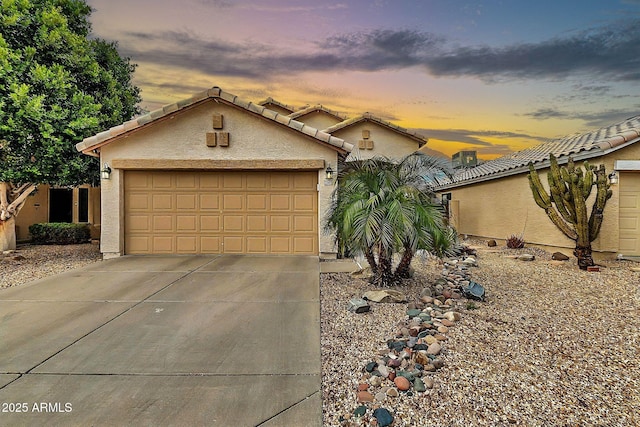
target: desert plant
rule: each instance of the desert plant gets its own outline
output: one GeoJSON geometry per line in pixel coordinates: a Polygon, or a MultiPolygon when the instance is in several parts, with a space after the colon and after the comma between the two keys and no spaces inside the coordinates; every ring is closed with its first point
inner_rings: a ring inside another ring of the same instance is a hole
{"type": "Polygon", "coordinates": [[[507,248],[512,249],[519,249],[524,248],[525,244],[525,242],[523,238],[523,235],[519,235],[513,234],[506,238],[506,244],[507,248]]]}
{"type": "Polygon", "coordinates": [[[397,162],[381,157],[349,163],[339,177],[338,185],[333,196],[333,202],[327,216],[325,230],[336,233],[336,241],[341,243],[350,255],[364,255],[374,275],[372,281],[378,285],[389,286],[404,278],[409,277],[409,267],[417,250],[425,250],[440,255],[448,252],[454,244],[451,232],[444,223],[441,210],[434,201],[433,193],[425,177],[429,168],[439,167],[440,162],[426,155],[412,154],[397,162]],[[395,255],[399,255],[400,260],[394,270],[392,263],[395,255]]]}
{"type": "Polygon", "coordinates": [[[578,266],[585,270],[590,266],[594,266],[591,243],[597,238],[602,224],[605,205],[612,193],[604,165],[599,167],[591,166],[586,160],[583,165],[584,169],[575,165],[573,159],[569,158],[567,166],[560,167],[555,157],[550,155],[550,170],[548,174],[549,193],[543,186],[533,164],[529,163],[530,172],[528,176],[530,185],[535,201],[546,213],[554,224],[569,238],[575,241],[574,255],[578,260],[578,266]],[[586,202],[590,195],[595,183],[596,189],[596,195],[592,207],[590,215],[588,215],[586,202]]]}

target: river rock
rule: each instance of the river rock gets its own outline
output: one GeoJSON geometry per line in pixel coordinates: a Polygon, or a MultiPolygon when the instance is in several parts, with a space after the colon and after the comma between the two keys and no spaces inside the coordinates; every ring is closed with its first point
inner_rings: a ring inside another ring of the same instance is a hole
{"type": "Polygon", "coordinates": [[[359,391],[357,394],[357,401],[360,403],[368,402],[372,402],[374,401],[374,397],[370,392],[366,391],[359,391]]]}
{"type": "Polygon", "coordinates": [[[561,261],[565,261],[570,259],[569,256],[566,255],[560,252],[554,252],[552,255],[552,260],[561,261]]]}
{"type": "Polygon", "coordinates": [[[420,378],[416,378],[413,383],[413,387],[415,391],[419,392],[423,392],[426,391],[426,386],[422,379],[420,378]]]}
{"type": "Polygon", "coordinates": [[[435,342],[429,346],[427,350],[427,354],[434,355],[438,355],[441,351],[442,347],[441,346],[438,342],[435,342]]]}
{"type": "Polygon", "coordinates": [[[373,415],[376,420],[379,427],[386,427],[392,424],[394,419],[391,413],[387,409],[383,408],[379,408],[373,411],[373,415]]]}
{"type": "Polygon", "coordinates": [[[398,376],[394,379],[394,383],[399,391],[408,391],[411,386],[411,384],[408,379],[402,376],[398,376]]]}

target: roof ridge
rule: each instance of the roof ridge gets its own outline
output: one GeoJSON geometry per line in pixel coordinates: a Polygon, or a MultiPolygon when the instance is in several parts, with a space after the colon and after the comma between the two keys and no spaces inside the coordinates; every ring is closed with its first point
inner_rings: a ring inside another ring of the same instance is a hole
{"type": "Polygon", "coordinates": [[[408,129],[385,120],[369,112],[364,112],[358,116],[345,120],[323,130],[328,133],[332,133],[359,122],[366,120],[372,121],[401,133],[403,133],[418,141],[420,147],[424,146],[428,142],[428,138],[421,135],[408,129]]]}

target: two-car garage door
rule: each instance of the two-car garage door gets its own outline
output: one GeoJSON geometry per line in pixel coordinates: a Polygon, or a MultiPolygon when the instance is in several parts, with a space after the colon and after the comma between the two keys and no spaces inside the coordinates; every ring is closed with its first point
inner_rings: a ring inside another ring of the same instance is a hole
{"type": "Polygon", "coordinates": [[[124,176],[125,212],[125,254],[152,254],[173,253],[178,254],[223,253],[284,254],[318,255],[318,216],[317,171],[126,171],[124,176]]]}

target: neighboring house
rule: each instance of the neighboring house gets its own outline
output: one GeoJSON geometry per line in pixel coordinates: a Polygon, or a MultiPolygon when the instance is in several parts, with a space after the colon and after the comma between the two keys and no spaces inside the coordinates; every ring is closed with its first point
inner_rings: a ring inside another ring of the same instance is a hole
{"type": "Polygon", "coordinates": [[[612,185],[613,196],[606,205],[601,231],[592,248],[606,256],[617,254],[640,257],[640,143],[640,116],[635,116],[622,122],[587,133],[567,136],[487,162],[477,167],[461,171],[455,175],[453,181],[439,187],[438,191],[443,199],[450,199],[451,221],[460,234],[497,239],[504,239],[510,235],[524,233],[524,238],[528,243],[561,248],[574,248],[574,242],[564,236],[535,202],[528,184],[528,163],[532,161],[540,175],[543,183],[548,190],[547,174],[550,154],[554,154],[561,164],[565,164],[571,156],[579,166],[586,159],[592,165],[605,164],[607,174],[614,172],[618,182],[612,185]]]}
{"type": "Polygon", "coordinates": [[[294,112],[295,108],[291,106],[282,103],[270,97],[262,101],[258,102],[258,105],[263,106],[271,110],[284,115],[288,115],[294,112]]]}
{"type": "Polygon", "coordinates": [[[343,121],[324,129],[325,132],[349,142],[357,148],[347,160],[363,160],[378,156],[385,156],[391,158],[401,158],[416,151],[427,143],[428,139],[418,134],[379,118],[369,113],[366,113],[360,116],[343,121]]]}
{"type": "Polygon", "coordinates": [[[56,222],[79,223],[88,223],[91,227],[92,238],[98,238],[100,233],[100,189],[86,185],[71,188],[67,187],[62,188],[52,187],[48,185],[39,185],[37,191],[28,198],[16,219],[16,237],[18,241],[30,241],[29,226],[38,223],[56,222]]]}
{"type": "Polygon", "coordinates": [[[326,129],[338,123],[345,121],[347,117],[335,111],[329,109],[321,105],[316,105],[303,108],[288,115],[293,119],[302,122],[318,129],[326,129]]]}
{"type": "Polygon", "coordinates": [[[99,156],[104,169],[110,169],[109,179],[102,179],[101,250],[105,258],[129,254],[163,254],[233,253],[335,255],[333,238],[322,233],[321,220],[329,206],[334,182],[325,178],[325,170],[330,166],[335,170],[340,157],[345,157],[354,147],[342,139],[316,129],[260,105],[245,101],[215,86],[186,100],[174,103],[84,140],[75,147],[87,155],[99,156]]]}

